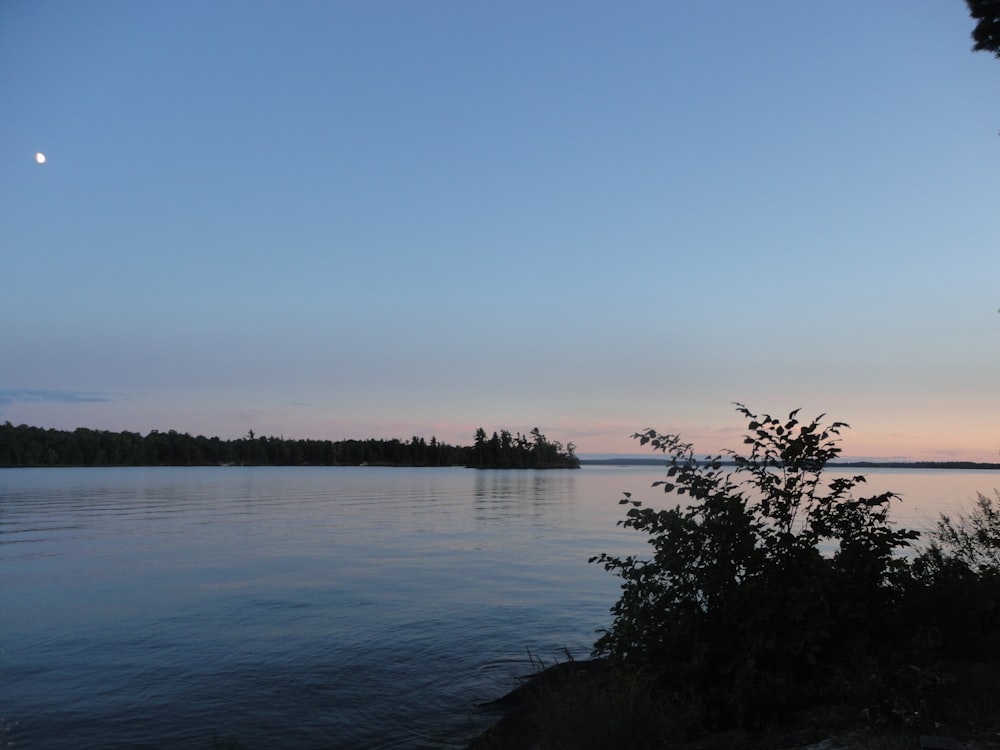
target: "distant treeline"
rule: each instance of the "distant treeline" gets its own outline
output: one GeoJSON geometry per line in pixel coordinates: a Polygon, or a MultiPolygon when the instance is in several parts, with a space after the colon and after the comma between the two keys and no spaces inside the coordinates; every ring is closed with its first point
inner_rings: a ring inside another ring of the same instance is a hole
{"type": "Polygon", "coordinates": [[[478,468],[579,468],[580,462],[574,452],[576,447],[571,443],[564,447],[559,441],[549,441],[535,427],[527,437],[519,433],[512,435],[508,430],[494,431],[489,439],[484,430],[480,427],[475,433],[471,459],[467,465],[478,468]]]}
{"type": "MultiPolygon", "coordinates": [[[[894,468],[909,470],[914,469],[994,470],[1000,470],[1000,463],[983,463],[967,461],[920,461],[914,462],[892,461],[887,462],[869,461],[832,461],[828,464],[828,468],[873,468],[877,469],[894,468]]],[[[664,458],[649,458],[615,457],[616,458],[582,459],[581,464],[588,465],[629,466],[666,465],[668,461],[664,458]]],[[[734,462],[724,460],[718,463],[723,466],[736,466],[734,462]]],[[[713,462],[705,461],[700,463],[708,464],[713,462]]]]}
{"type": "Polygon", "coordinates": [[[892,462],[853,461],[841,462],[837,461],[829,463],[829,467],[858,468],[885,468],[920,469],[999,470],[1000,466],[998,463],[983,463],[967,461],[938,461],[892,462]]]}
{"type": "Polygon", "coordinates": [[[12,424],[8,421],[0,426],[0,467],[117,466],[304,465],[341,466],[379,465],[406,466],[462,466],[516,468],[549,468],[578,466],[571,444],[567,456],[558,442],[549,442],[536,430],[532,431],[533,440],[525,446],[518,445],[515,458],[513,444],[508,445],[496,432],[487,452],[477,451],[475,447],[455,446],[415,436],[406,441],[398,439],[379,439],[331,441],[258,436],[251,431],[244,437],[231,440],[185,433],[152,431],[145,436],[134,432],[115,432],[82,428],[69,431],[12,424]]]}

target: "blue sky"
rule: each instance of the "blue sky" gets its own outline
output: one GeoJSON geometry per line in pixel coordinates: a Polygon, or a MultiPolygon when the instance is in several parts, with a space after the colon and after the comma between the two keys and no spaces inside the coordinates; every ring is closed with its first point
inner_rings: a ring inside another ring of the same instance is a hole
{"type": "Polygon", "coordinates": [[[857,456],[996,460],[998,449],[1000,149],[1000,60],[970,51],[972,22],[960,0],[646,2],[69,2],[9,0],[0,6],[0,419],[48,427],[178,431],[234,437],[247,433],[326,438],[422,436],[468,444],[477,425],[525,432],[534,427],[585,452],[638,451],[629,434],[647,427],[684,434],[702,453],[737,446],[742,424],[731,402],[782,415],[795,408],[851,423],[843,451],[857,456]]]}

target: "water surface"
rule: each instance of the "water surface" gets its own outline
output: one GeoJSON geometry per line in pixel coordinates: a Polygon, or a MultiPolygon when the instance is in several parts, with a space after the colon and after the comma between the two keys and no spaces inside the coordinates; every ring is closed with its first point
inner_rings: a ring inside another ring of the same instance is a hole
{"type": "MultiPolygon", "coordinates": [[[[579,471],[477,471],[457,469],[223,467],[0,470],[0,745],[22,748],[208,748],[213,734],[237,737],[247,748],[459,748],[494,718],[476,706],[514,687],[517,675],[530,671],[528,652],[549,663],[565,650],[585,658],[617,595],[617,580],[586,559],[594,554],[642,551],[642,538],[615,525],[623,512],[617,501],[624,490],[653,503],[665,504],[663,493],[648,486],[663,475],[657,467],[586,467],[579,471]]],[[[940,511],[971,504],[977,491],[992,494],[1000,479],[994,472],[877,470],[867,472],[870,492],[892,489],[905,495],[893,517],[912,528],[930,525],[940,511]]]]}

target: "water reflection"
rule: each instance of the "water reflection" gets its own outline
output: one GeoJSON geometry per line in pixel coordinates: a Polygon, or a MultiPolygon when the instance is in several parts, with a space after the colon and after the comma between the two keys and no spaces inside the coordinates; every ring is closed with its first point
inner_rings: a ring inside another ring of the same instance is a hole
{"type": "Polygon", "coordinates": [[[494,521],[513,518],[526,519],[539,522],[554,518],[574,501],[577,491],[575,471],[545,470],[488,470],[476,470],[473,495],[476,518],[480,521],[494,521]]]}
{"type": "MultiPolygon", "coordinates": [[[[676,499],[649,485],[663,475],[662,468],[586,467],[578,471],[515,471],[447,469],[230,467],[189,469],[0,470],[0,586],[3,590],[5,708],[0,737],[18,747],[201,746],[216,732],[244,737],[255,746],[408,748],[432,736],[431,747],[461,746],[479,716],[474,707],[516,684],[516,676],[528,670],[526,649],[551,661],[565,645],[585,656],[618,593],[618,580],[586,560],[592,555],[646,553],[644,537],[615,525],[625,514],[618,501],[624,491],[653,506],[673,505],[676,499]]],[[[871,475],[865,493],[894,489],[906,498],[896,509],[930,516],[1000,485],[995,473],[912,472],[871,475]]]]}

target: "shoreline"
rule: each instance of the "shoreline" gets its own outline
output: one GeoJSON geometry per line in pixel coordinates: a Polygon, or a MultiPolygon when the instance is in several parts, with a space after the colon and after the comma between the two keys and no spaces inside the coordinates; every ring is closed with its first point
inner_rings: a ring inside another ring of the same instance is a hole
{"type": "MultiPolygon", "coordinates": [[[[918,470],[967,470],[1000,471],[1000,463],[991,463],[964,461],[927,461],[913,462],[897,461],[885,462],[863,461],[830,461],[826,468],[895,469],[918,470]]],[[[669,463],[666,458],[625,458],[591,459],[580,458],[580,466],[665,466],[669,463]]],[[[735,462],[722,460],[721,466],[736,466],[735,462]]],[[[711,461],[699,461],[700,464],[709,464],[711,461]]]]}

